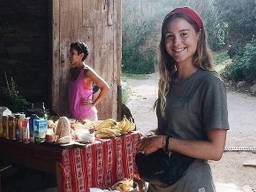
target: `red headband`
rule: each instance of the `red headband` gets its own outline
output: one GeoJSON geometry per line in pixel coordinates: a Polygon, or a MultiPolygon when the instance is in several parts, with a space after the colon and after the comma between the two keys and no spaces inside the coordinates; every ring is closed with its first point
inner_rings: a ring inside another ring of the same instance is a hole
{"type": "Polygon", "coordinates": [[[203,23],[201,19],[197,13],[193,10],[187,7],[183,7],[181,8],[177,8],[170,12],[173,13],[182,13],[192,19],[197,25],[199,29],[202,29],[203,27],[203,23]]]}

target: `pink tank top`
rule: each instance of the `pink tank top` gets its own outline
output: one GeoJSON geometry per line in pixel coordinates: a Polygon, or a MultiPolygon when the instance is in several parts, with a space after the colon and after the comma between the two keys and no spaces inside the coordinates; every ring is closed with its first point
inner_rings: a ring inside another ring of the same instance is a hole
{"type": "Polygon", "coordinates": [[[90,89],[85,89],[83,79],[84,81],[84,69],[81,69],[81,70],[77,79],[73,81],[70,81],[69,86],[69,94],[68,92],[69,100],[69,111],[71,118],[74,118],[78,120],[83,120],[95,114],[92,113],[97,113],[97,111],[95,107],[90,107],[82,104],[81,101],[84,100],[92,100],[93,92],[92,86],[90,89]]]}

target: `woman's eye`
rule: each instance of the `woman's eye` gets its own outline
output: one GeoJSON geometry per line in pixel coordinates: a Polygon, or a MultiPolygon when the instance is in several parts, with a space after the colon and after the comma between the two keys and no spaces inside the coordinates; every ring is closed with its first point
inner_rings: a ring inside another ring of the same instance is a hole
{"type": "Polygon", "coordinates": [[[169,40],[171,40],[175,37],[172,35],[166,35],[165,39],[168,41],[169,40]]]}
{"type": "Polygon", "coordinates": [[[181,37],[184,38],[186,38],[188,35],[188,33],[181,33],[181,37]]]}

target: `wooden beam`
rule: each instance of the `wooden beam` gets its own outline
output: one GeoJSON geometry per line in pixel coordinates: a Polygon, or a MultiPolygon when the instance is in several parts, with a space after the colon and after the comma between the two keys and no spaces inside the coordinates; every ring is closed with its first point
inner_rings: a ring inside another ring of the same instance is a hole
{"type": "Polygon", "coordinates": [[[52,0],[52,100],[52,110],[55,112],[59,113],[59,87],[60,69],[59,70],[60,63],[60,1],[58,0],[52,0]]]}

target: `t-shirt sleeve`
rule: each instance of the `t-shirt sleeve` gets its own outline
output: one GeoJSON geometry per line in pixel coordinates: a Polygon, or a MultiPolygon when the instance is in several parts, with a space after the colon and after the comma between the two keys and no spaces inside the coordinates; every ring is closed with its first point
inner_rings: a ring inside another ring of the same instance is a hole
{"type": "Polygon", "coordinates": [[[206,88],[204,94],[202,109],[202,120],[204,129],[208,130],[214,128],[220,129],[224,129],[228,130],[229,128],[228,117],[227,102],[226,89],[224,83],[219,78],[215,77],[209,79],[206,84],[206,88]]]}

